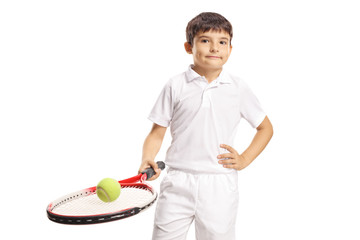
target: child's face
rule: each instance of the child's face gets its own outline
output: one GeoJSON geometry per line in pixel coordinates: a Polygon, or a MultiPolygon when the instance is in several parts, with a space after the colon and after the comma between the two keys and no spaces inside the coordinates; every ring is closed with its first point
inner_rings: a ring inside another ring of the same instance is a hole
{"type": "Polygon", "coordinates": [[[224,31],[219,32],[210,30],[212,31],[202,33],[198,33],[194,38],[193,45],[192,47],[189,43],[185,43],[185,48],[188,53],[193,55],[194,65],[201,68],[205,70],[215,70],[222,69],[222,67],[227,61],[230,55],[232,48],[230,44],[230,35],[224,31]]]}

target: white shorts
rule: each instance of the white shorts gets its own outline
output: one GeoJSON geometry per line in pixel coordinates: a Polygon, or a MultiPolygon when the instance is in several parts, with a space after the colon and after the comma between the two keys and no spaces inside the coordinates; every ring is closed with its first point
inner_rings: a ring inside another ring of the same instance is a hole
{"type": "Polygon", "coordinates": [[[196,174],[175,170],[169,170],[161,184],[161,188],[156,210],[154,223],[153,240],[179,240],[185,239],[191,223],[195,220],[196,240],[235,240],[235,226],[239,196],[238,191],[238,180],[236,171],[229,174],[196,174]]]}

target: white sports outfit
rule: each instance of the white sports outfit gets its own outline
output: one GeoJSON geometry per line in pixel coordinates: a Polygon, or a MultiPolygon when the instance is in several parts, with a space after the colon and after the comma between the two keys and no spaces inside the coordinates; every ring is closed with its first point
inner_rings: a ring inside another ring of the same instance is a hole
{"type": "Polygon", "coordinates": [[[196,233],[197,239],[216,240],[228,240],[235,239],[235,223],[237,211],[238,194],[237,189],[237,170],[225,168],[218,162],[217,155],[227,152],[220,147],[220,143],[232,146],[238,124],[243,117],[255,128],[263,121],[266,116],[254,94],[242,80],[227,73],[223,70],[217,79],[209,83],[206,79],[195,72],[191,65],[187,71],[174,77],[167,82],[149,116],[150,120],[163,127],[170,127],[172,142],[167,152],[165,161],[170,170],[162,183],[156,212],[153,239],[157,240],[186,239],[186,233],[193,219],[195,219],[196,233]]]}

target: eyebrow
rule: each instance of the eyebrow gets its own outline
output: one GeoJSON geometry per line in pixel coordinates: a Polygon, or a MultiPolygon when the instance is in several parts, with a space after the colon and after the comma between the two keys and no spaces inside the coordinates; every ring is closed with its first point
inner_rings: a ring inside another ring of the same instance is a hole
{"type": "MultiPolygon", "coordinates": [[[[204,35],[200,35],[199,38],[212,38],[210,36],[204,35]]],[[[223,39],[229,41],[229,38],[227,37],[222,37],[219,39],[223,39]]]]}

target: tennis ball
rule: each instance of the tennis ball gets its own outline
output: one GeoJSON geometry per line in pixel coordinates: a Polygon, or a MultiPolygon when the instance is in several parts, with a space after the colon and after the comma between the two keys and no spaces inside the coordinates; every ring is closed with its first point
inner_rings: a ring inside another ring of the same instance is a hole
{"type": "Polygon", "coordinates": [[[119,197],[121,191],[121,187],[119,183],[115,179],[109,178],[103,178],[98,184],[96,190],[97,195],[101,201],[102,200],[104,202],[111,202],[115,200],[119,197]]]}

